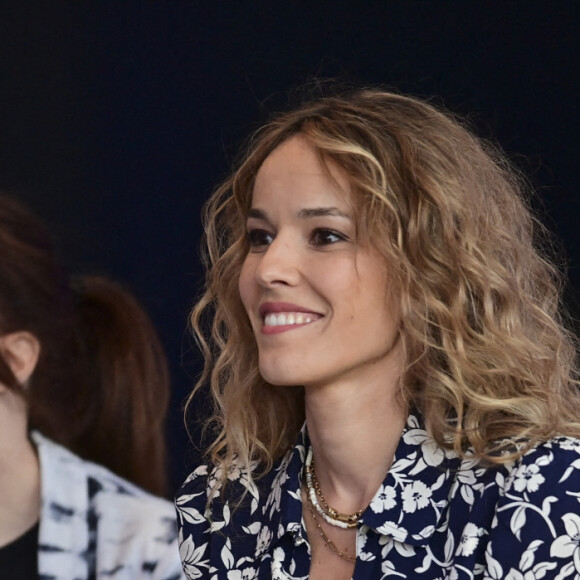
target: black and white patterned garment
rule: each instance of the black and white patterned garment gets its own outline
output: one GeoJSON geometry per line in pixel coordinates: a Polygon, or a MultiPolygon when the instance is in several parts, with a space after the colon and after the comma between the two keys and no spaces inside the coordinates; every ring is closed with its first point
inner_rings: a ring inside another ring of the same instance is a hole
{"type": "MultiPolygon", "coordinates": [[[[468,457],[463,460],[439,447],[428,435],[419,416],[411,414],[396,451],[394,461],[384,481],[361,518],[356,541],[357,559],[352,580],[416,579],[426,580],[580,580],[580,439],[557,437],[527,451],[518,461],[486,470],[468,457]]],[[[215,470],[204,465],[195,470],[185,482],[176,500],[180,533],[180,552],[188,579],[235,580],[307,580],[310,566],[310,548],[302,515],[301,485],[305,456],[310,443],[304,428],[295,447],[257,484],[250,480],[246,470],[232,469],[228,474],[228,486],[222,495],[215,470]],[[246,492],[241,505],[237,500],[246,492]]]]}
{"type": "Polygon", "coordinates": [[[100,466],[83,460],[36,432],[31,436],[38,449],[41,469],[41,495],[42,502],[39,533],[38,567],[40,580],[182,580],[183,576],[176,540],[176,524],[173,506],[168,501],[151,495],[100,466]]]}

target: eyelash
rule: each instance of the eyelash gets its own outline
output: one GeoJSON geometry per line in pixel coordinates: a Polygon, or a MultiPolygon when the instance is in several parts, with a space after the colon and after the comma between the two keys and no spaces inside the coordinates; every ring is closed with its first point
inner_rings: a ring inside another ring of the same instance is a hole
{"type": "Polygon", "coordinates": [[[263,229],[252,229],[247,232],[246,236],[249,243],[250,247],[255,248],[265,246],[270,244],[266,242],[265,243],[264,238],[274,238],[270,233],[263,229]]]}
{"type": "Polygon", "coordinates": [[[346,236],[334,230],[326,228],[318,228],[313,231],[311,235],[311,244],[314,238],[320,236],[332,237],[335,239],[329,242],[314,244],[321,246],[327,245],[331,245],[341,241],[346,241],[346,236]]]}
{"type": "MultiPolygon", "coordinates": [[[[341,241],[347,241],[347,236],[329,228],[318,228],[313,230],[310,236],[310,243],[316,247],[332,245],[341,241]],[[335,238],[331,241],[323,242],[319,241],[322,236],[335,238]]],[[[259,248],[271,244],[275,237],[265,229],[255,229],[249,230],[246,235],[251,248],[259,248]]]]}

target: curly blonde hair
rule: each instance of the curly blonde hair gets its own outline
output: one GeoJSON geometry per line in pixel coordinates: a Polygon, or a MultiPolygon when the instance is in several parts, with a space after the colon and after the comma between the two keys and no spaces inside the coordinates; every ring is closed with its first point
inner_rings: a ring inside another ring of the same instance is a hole
{"type": "Polygon", "coordinates": [[[288,138],[299,133],[318,153],[322,161],[337,163],[350,176],[358,227],[384,256],[402,310],[400,334],[407,364],[399,386],[405,403],[420,410],[431,436],[441,446],[462,455],[470,447],[479,459],[497,464],[522,452],[500,453],[508,440],[524,440],[528,446],[557,434],[580,435],[580,401],[577,393],[574,339],[562,323],[560,312],[561,277],[544,254],[545,231],[533,216],[524,197],[529,187],[496,148],[481,140],[453,116],[424,101],[371,88],[314,100],[274,118],[253,136],[236,170],[210,197],[205,212],[207,287],[192,313],[192,326],[205,359],[204,371],[191,396],[208,382],[214,402],[213,424],[216,436],[208,451],[211,461],[227,469],[236,456],[246,466],[258,461],[264,474],[294,442],[304,418],[303,389],[269,385],[259,375],[257,346],[238,292],[238,277],[248,249],[245,230],[256,174],[267,156],[288,138]]]}

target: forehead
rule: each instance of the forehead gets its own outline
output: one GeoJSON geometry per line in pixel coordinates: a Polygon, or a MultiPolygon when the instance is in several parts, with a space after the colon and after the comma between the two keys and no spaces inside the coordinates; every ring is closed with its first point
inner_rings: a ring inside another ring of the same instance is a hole
{"type": "Polygon", "coordinates": [[[252,206],[286,197],[298,203],[310,202],[339,204],[343,206],[349,206],[353,203],[350,180],[345,170],[332,160],[322,158],[318,151],[301,135],[295,135],[286,140],[267,156],[257,173],[252,194],[252,206]]]}

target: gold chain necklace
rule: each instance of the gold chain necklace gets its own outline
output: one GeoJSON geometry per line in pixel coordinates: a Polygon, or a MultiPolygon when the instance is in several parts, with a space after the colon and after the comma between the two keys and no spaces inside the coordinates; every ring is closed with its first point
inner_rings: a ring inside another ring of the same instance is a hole
{"type": "Polygon", "coordinates": [[[324,497],[315,473],[312,451],[312,447],[310,447],[306,458],[305,467],[307,494],[310,503],[313,507],[324,520],[331,525],[345,529],[350,529],[356,527],[364,510],[359,510],[351,514],[343,514],[329,506],[324,497]],[[320,497],[320,501],[325,508],[321,507],[316,497],[320,497]]]}
{"type": "Polygon", "coordinates": [[[305,493],[307,500],[307,505],[310,512],[315,523],[316,527],[326,546],[333,552],[343,559],[350,562],[356,562],[356,557],[350,555],[338,549],[334,543],[327,535],[322,528],[316,514],[316,510],[314,506],[310,500],[308,493],[305,493]]]}

